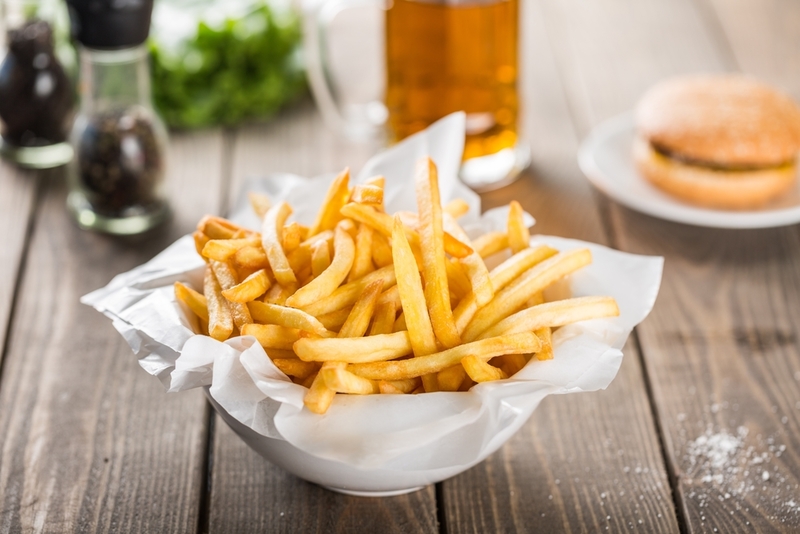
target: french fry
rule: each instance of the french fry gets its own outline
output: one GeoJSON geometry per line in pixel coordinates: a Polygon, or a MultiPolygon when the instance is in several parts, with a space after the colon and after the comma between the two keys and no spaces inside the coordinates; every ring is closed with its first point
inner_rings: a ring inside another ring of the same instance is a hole
{"type": "Polygon", "coordinates": [[[267,275],[266,271],[262,269],[252,274],[246,278],[240,283],[228,289],[222,291],[222,295],[231,302],[242,303],[246,303],[254,300],[264,294],[269,288],[271,284],[267,275]]]}
{"type": "Polygon", "coordinates": [[[319,338],[299,337],[293,345],[293,349],[300,359],[306,361],[340,361],[348,363],[379,362],[411,354],[411,343],[407,332],[394,333],[363,337],[319,338]]]}
{"type": "MultiPolygon", "coordinates": [[[[211,260],[209,263],[219,284],[223,291],[233,289],[237,284],[236,274],[228,263],[211,260]]],[[[226,299],[232,317],[235,325],[240,329],[245,325],[253,322],[248,309],[246,305],[241,303],[226,299]]]]}
{"type": "Polygon", "coordinates": [[[479,357],[474,355],[470,355],[461,360],[463,367],[471,379],[478,383],[483,382],[497,380],[507,378],[507,374],[500,369],[491,365],[479,357]]]}
{"type": "Polygon", "coordinates": [[[355,246],[352,237],[341,227],[336,228],[334,242],[334,256],[329,267],[305,286],[299,289],[292,295],[286,299],[286,306],[301,308],[314,303],[331,295],[345,279],[351,268],[354,260],[355,246]]]}
{"type": "Polygon", "coordinates": [[[300,224],[294,221],[288,224],[285,224],[282,231],[281,242],[284,252],[288,254],[299,246],[302,240],[302,232],[300,224]]]}
{"type": "MultiPolygon", "coordinates": [[[[480,255],[476,252],[473,253],[463,258],[457,260],[460,265],[462,265],[471,285],[471,290],[478,307],[482,307],[490,301],[494,295],[494,291],[487,267],[480,255]]],[[[471,244],[469,238],[463,230],[449,214],[443,214],[443,220],[444,228],[461,241],[469,245],[471,244]]]]}
{"type": "Polygon", "coordinates": [[[392,239],[392,250],[395,270],[397,275],[397,284],[403,312],[410,337],[414,355],[418,357],[433,353],[437,351],[436,341],[427,306],[421,280],[416,261],[406,237],[403,226],[399,217],[395,217],[392,239]]]}
{"type": "Polygon", "coordinates": [[[536,353],[536,358],[539,360],[548,360],[554,358],[552,343],[552,329],[548,325],[534,330],[534,333],[539,337],[542,342],[542,347],[540,351],[536,353]]]}
{"type": "Polygon", "coordinates": [[[373,233],[372,246],[372,258],[375,265],[379,268],[392,265],[392,257],[391,248],[385,236],[377,232],[373,233]]]}
{"type": "Polygon", "coordinates": [[[526,355],[518,354],[506,354],[493,359],[501,362],[497,366],[509,377],[513,376],[523,368],[527,362],[526,355]]]}
{"type": "Polygon", "coordinates": [[[227,261],[236,254],[238,250],[245,246],[250,247],[258,245],[261,241],[256,238],[243,238],[239,239],[209,240],[204,246],[201,254],[208,259],[219,261],[227,261]]]}
{"type": "Polygon", "coordinates": [[[504,232],[490,232],[478,237],[472,241],[472,246],[478,253],[484,259],[492,255],[500,252],[509,247],[508,234],[504,232]]]}
{"type": "Polygon", "coordinates": [[[211,239],[231,239],[237,231],[242,229],[241,227],[223,218],[214,216],[204,216],[199,222],[197,226],[197,230],[205,234],[211,239]]]}
{"type": "MultiPolygon", "coordinates": [[[[504,354],[517,353],[529,353],[539,351],[541,344],[539,338],[531,332],[525,332],[471,342],[433,354],[403,360],[385,361],[375,361],[368,363],[355,363],[349,366],[348,370],[361,377],[376,380],[397,380],[411,378],[439,372],[460,362],[465,356],[476,355],[485,360],[504,354]]],[[[374,336],[362,339],[373,339],[378,336],[374,336]]]]}
{"type": "Polygon", "coordinates": [[[480,335],[498,322],[519,310],[526,301],[537,292],[542,290],[554,282],[584,266],[591,262],[591,252],[587,249],[579,249],[560,253],[532,267],[511,284],[495,294],[494,298],[485,306],[477,311],[464,331],[463,338],[469,341],[477,339],[480,335]]]}
{"type": "Polygon", "coordinates": [[[331,260],[328,243],[325,241],[319,241],[313,245],[311,256],[311,270],[313,277],[317,277],[330,266],[331,260]]]}
{"type": "Polygon", "coordinates": [[[383,284],[381,280],[376,280],[367,286],[362,294],[355,303],[350,314],[340,330],[338,337],[343,338],[362,337],[366,332],[372,317],[376,304],[377,300],[380,295],[383,284]]]}
{"type": "Polygon", "coordinates": [[[207,266],[204,279],[204,293],[207,301],[208,315],[208,330],[211,337],[219,341],[224,341],[233,333],[233,321],[229,307],[227,302],[221,294],[221,288],[211,268],[207,266]]]}
{"type": "Polygon", "coordinates": [[[406,379],[404,380],[382,380],[378,382],[380,393],[389,394],[404,394],[411,393],[420,386],[420,379],[406,379]]]}
{"type": "Polygon", "coordinates": [[[344,368],[338,366],[336,367],[321,368],[320,372],[328,388],[338,393],[357,394],[361,395],[378,393],[380,392],[377,382],[360,377],[349,372],[344,368]]]}
{"type": "Polygon", "coordinates": [[[308,313],[317,317],[333,312],[352,305],[367,286],[374,281],[379,279],[383,281],[383,287],[386,288],[393,286],[396,282],[395,268],[391,265],[372,272],[360,279],[343,285],[339,287],[329,296],[302,308],[308,313]]]}
{"type": "Polygon", "coordinates": [[[516,253],[524,249],[529,247],[530,239],[529,231],[524,221],[524,213],[521,206],[516,200],[510,202],[507,222],[508,240],[512,253],[516,253]]]}
{"type": "Polygon", "coordinates": [[[349,169],[345,168],[334,180],[327,191],[325,199],[320,209],[314,222],[310,227],[307,235],[311,237],[325,230],[334,230],[338,223],[343,217],[339,210],[346,204],[350,196],[349,185],[349,169]]]}
{"type": "MultiPolygon", "coordinates": [[[[379,212],[372,207],[363,204],[353,203],[349,203],[341,208],[342,215],[351,218],[356,221],[366,224],[387,237],[391,237],[392,227],[392,216],[379,212]]],[[[472,249],[449,234],[445,232],[444,237],[444,251],[457,258],[463,257],[471,253],[472,249]]],[[[414,230],[410,229],[406,229],[407,237],[412,247],[419,247],[419,234],[414,230]]]]}
{"type": "Polygon", "coordinates": [[[284,201],[270,208],[264,217],[262,227],[262,246],[265,252],[276,281],[283,286],[289,286],[297,283],[297,279],[282,248],[282,239],[281,235],[283,226],[287,218],[292,212],[292,208],[284,201]]]}
{"type": "MultiPolygon", "coordinates": [[[[210,239],[207,235],[202,232],[198,230],[192,233],[195,245],[195,248],[199,255],[202,257],[202,251],[205,245],[210,239]]],[[[204,256],[203,259],[207,261],[204,256]]]]}
{"type": "Polygon", "coordinates": [[[254,320],[260,323],[277,325],[309,332],[322,337],[332,337],[332,333],[316,318],[299,309],[278,305],[255,301],[248,303],[248,307],[254,320]]]}
{"type": "Polygon", "coordinates": [[[296,329],[275,325],[247,324],[242,327],[241,332],[243,336],[249,335],[255,337],[261,346],[267,349],[271,349],[292,350],[293,346],[300,339],[300,331],[296,329]]]}
{"type": "Polygon", "coordinates": [[[262,300],[266,303],[280,305],[284,305],[287,298],[296,291],[296,285],[284,286],[279,284],[275,284],[268,290],[262,300]]]}
{"type": "Polygon", "coordinates": [[[339,331],[349,315],[353,307],[351,306],[318,316],[317,319],[330,331],[339,331]]]}
{"type": "Polygon", "coordinates": [[[481,339],[521,332],[532,332],[543,327],[556,327],[581,321],[599,318],[619,316],[619,309],[615,300],[611,297],[597,296],[587,296],[551,302],[525,309],[509,316],[500,321],[479,335],[481,339]]]}
{"type": "Polygon", "coordinates": [[[439,389],[443,391],[458,391],[467,374],[463,366],[460,363],[444,369],[437,373],[437,377],[439,389]]]}
{"type": "Polygon", "coordinates": [[[329,387],[323,377],[323,371],[334,369],[344,369],[347,364],[340,362],[325,362],[315,377],[304,398],[304,404],[311,412],[319,414],[324,414],[329,408],[335,395],[335,391],[329,387]]]}
{"type": "Polygon", "coordinates": [[[233,262],[239,267],[255,269],[264,269],[269,268],[269,263],[266,255],[259,242],[258,246],[245,246],[237,250],[232,259],[233,262]]]}
{"type": "MultiPolygon", "coordinates": [[[[180,282],[175,282],[174,287],[176,298],[182,302],[199,318],[206,322],[209,322],[209,316],[206,297],[193,289],[180,282]]],[[[392,321],[395,319],[392,316],[392,321]]]]}
{"type": "Polygon", "coordinates": [[[353,202],[370,205],[379,206],[383,204],[383,200],[384,192],[383,188],[376,185],[362,184],[354,186],[351,196],[350,201],[353,202]]]}
{"type": "Polygon", "coordinates": [[[267,195],[255,192],[248,192],[248,199],[252,209],[259,219],[262,220],[271,206],[271,200],[267,195]]]}
{"type": "Polygon", "coordinates": [[[292,376],[302,380],[310,376],[318,371],[320,366],[318,364],[311,362],[307,362],[297,359],[292,359],[276,358],[272,360],[276,367],[288,376],[292,376]]]}
{"type": "MultiPolygon", "coordinates": [[[[443,211],[448,214],[454,219],[457,219],[462,216],[466,214],[469,210],[469,205],[465,200],[460,198],[456,198],[447,203],[443,208],[443,211]]],[[[453,235],[458,238],[460,236],[453,235]]]]}
{"type": "Polygon", "coordinates": [[[355,241],[355,255],[352,267],[348,276],[347,280],[351,282],[360,278],[373,271],[374,267],[372,261],[372,251],[373,229],[367,225],[362,223],[358,225],[358,229],[355,241]]]}
{"type": "Polygon", "coordinates": [[[396,318],[396,312],[397,308],[394,302],[388,301],[383,302],[378,302],[375,309],[372,323],[370,327],[369,334],[371,336],[382,334],[387,334],[392,333],[392,329],[396,318]]]}

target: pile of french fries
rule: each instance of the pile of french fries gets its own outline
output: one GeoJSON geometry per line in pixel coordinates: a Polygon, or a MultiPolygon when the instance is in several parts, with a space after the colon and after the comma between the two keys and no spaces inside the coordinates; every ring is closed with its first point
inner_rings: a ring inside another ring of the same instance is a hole
{"type": "Polygon", "coordinates": [[[542,360],[553,358],[552,329],[569,323],[620,314],[615,300],[609,297],[584,297],[546,302],[543,295],[548,287],[591,262],[589,249],[560,252],[546,245],[532,247],[519,202],[511,202],[506,232],[491,232],[471,241],[456,221],[469,210],[462,199],[441,206],[435,163],[427,157],[416,165],[415,178],[418,213],[385,213],[382,176],[350,188],[347,169],[334,180],[311,227],[287,221],[293,210],[285,201],[273,205],[264,195],[250,194],[251,205],[262,221],[261,233],[241,227],[223,218],[208,216],[201,220],[194,235],[196,248],[207,263],[202,294],[181,283],[175,283],[176,298],[197,317],[201,332],[221,341],[237,335],[255,336],[275,365],[293,381],[308,388],[304,405],[314,413],[326,413],[336,394],[404,394],[443,391],[466,391],[476,383],[507,378],[518,372],[533,357],[542,360]],[[483,259],[510,249],[511,256],[490,271],[483,259]]]}

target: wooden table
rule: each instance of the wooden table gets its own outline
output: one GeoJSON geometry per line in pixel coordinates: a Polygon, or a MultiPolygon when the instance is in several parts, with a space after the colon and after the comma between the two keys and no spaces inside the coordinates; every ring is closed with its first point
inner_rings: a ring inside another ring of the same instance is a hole
{"type": "Polygon", "coordinates": [[[489,460],[448,481],[405,496],[380,499],[347,497],[299,480],[256,456],[211,412],[200,391],[167,396],[158,381],[144,373],[108,320],[78,302],[79,297],[149,258],[190,229],[204,213],[225,213],[244,178],[278,170],[310,175],[363,164],[375,147],[349,145],[326,130],[311,104],[300,105],[265,126],[177,135],[172,140],[170,181],[175,217],[167,231],[146,240],[119,240],[77,230],[64,210],[66,186],[60,171],[31,174],[0,167],[0,348],[0,532],[477,532],[631,531],[690,532],[797,531],[800,527],[800,233],[797,226],[767,230],[727,231],[672,224],[632,212],[594,192],[578,170],[575,156],[579,141],[600,121],[631,108],[645,89],[665,76],[692,71],[744,71],[778,84],[800,99],[800,2],[781,0],[529,0],[523,10],[525,125],[534,154],[532,168],[513,186],[482,196],[486,208],[517,199],[539,220],[536,231],[600,242],[623,250],[667,257],[661,294],[651,315],[631,336],[620,373],[606,392],[548,398],[521,431],[489,460]]]}

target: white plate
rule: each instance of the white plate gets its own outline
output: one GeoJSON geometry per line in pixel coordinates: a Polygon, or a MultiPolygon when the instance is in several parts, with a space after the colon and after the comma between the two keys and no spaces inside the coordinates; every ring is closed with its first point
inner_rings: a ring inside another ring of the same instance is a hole
{"type": "Polygon", "coordinates": [[[783,226],[800,222],[800,181],[792,191],[767,207],[753,211],[729,211],[698,207],[686,204],[658,190],[638,174],[632,158],[632,145],[635,134],[634,115],[627,113],[604,122],[594,129],[581,145],[578,155],[580,168],[592,183],[611,198],[632,209],[658,218],[700,226],[723,228],[763,228],[783,226]]]}

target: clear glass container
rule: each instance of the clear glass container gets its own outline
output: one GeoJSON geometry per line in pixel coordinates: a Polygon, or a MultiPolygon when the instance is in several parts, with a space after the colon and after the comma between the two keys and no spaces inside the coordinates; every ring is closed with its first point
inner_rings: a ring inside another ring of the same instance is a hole
{"type": "Polygon", "coordinates": [[[98,50],[85,47],[80,48],[80,107],[69,139],[75,153],[69,168],[69,186],[68,206],[81,227],[118,235],[130,235],[142,233],[162,223],[168,216],[168,206],[164,192],[167,134],[163,123],[152,106],[147,46],[139,46],[117,50],[98,50]]]}
{"type": "Polygon", "coordinates": [[[2,11],[3,32],[5,39],[5,54],[0,67],[0,118],[2,122],[2,137],[0,141],[0,154],[5,158],[23,167],[36,168],[49,168],[65,164],[72,158],[72,150],[67,141],[74,102],[73,86],[56,52],[57,37],[63,29],[65,12],[63,6],[44,1],[18,0],[3,0],[0,4],[2,11]]]}

